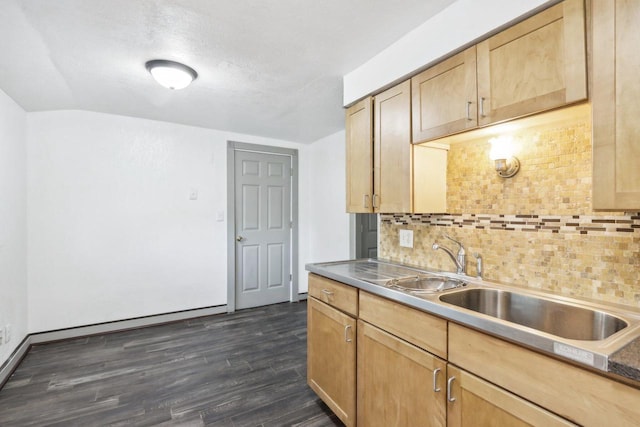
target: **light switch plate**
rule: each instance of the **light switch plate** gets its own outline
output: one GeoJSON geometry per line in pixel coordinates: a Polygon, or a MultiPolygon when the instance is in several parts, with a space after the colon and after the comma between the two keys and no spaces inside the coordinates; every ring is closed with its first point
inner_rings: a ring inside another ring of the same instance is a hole
{"type": "Polygon", "coordinates": [[[197,200],[198,198],[198,192],[197,188],[191,188],[189,194],[189,199],[192,200],[197,200]]]}
{"type": "Polygon", "coordinates": [[[403,229],[399,230],[399,245],[402,247],[409,248],[413,248],[413,230],[401,230],[403,229]]]}

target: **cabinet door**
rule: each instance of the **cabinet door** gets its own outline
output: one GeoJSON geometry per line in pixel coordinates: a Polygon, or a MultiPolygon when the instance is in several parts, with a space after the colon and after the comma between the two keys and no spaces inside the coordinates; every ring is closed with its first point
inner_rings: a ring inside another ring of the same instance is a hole
{"type": "Polygon", "coordinates": [[[374,102],[374,207],[376,212],[387,213],[412,212],[411,189],[411,106],[410,81],[408,80],[376,96],[374,102]]]}
{"type": "Polygon", "coordinates": [[[307,381],[309,385],[339,418],[347,426],[355,426],[356,414],[356,321],[351,317],[311,297],[308,299],[307,352],[307,381]]]}
{"type": "Polygon", "coordinates": [[[463,131],[477,126],[477,96],[476,73],[476,47],[474,46],[424,71],[411,79],[412,99],[412,118],[413,144],[463,131]]]}
{"type": "Polygon", "coordinates": [[[446,363],[428,353],[377,328],[359,320],[358,329],[358,425],[367,427],[418,426],[446,426],[445,384],[446,363]]]}
{"type": "Polygon", "coordinates": [[[449,361],[462,368],[553,412],[582,425],[589,426],[637,426],[640,419],[640,389],[628,386],[587,370],[482,333],[450,322],[449,327],[449,361]]]}
{"type": "Polygon", "coordinates": [[[373,185],[373,153],[372,130],[372,98],[368,97],[347,109],[345,125],[346,129],[346,180],[347,184],[346,193],[347,212],[356,213],[365,213],[373,211],[372,203],[373,185]]]}
{"type": "Polygon", "coordinates": [[[449,427],[479,427],[502,426],[516,427],[537,426],[543,427],[566,426],[576,426],[571,423],[533,404],[476,377],[452,365],[447,365],[447,381],[447,414],[449,427]]]}
{"type": "Polygon", "coordinates": [[[640,82],[637,77],[640,66],[640,56],[637,49],[640,44],[640,1],[616,1],[593,1],[592,30],[593,53],[592,60],[593,167],[593,209],[640,209],[640,119],[640,82]]]}
{"type": "Polygon", "coordinates": [[[584,22],[584,0],[566,0],[478,44],[477,48],[479,123],[483,125],[549,109],[586,99],[586,64],[584,22]]]}

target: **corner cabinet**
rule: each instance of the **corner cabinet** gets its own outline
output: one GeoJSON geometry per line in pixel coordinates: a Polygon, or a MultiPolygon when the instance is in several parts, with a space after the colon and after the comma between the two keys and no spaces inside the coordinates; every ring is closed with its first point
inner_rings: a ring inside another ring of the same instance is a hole
{"type": "Polygon", "coordinates": [[[640,2],[632,1],[608,0],[610,1],[592,1],[592,69],[593,159],[593,208],[607,210],[640,210],[640,122],[638,118],[640,114],[640,82],[637,77],[640,66],[640,56],[637,49],[640,44],[640,2]]]}
{"type": "Polygon", "coordinates": [[[347,212],[355,213],[382,212],[390,213],[397,212],[411,212],[412,205],[411,158],[411,113],[410,82],[406,81],[374,97],[369,97],[348,108],[346,112],[346,152],[347,212]]]}
{"type": "Polygon", "coordinates": [[[586,42],[585,33],[584,0],[565,0],[495,35],[477,45],[478,117],[478,122],[480,126],[497,122],[570,104],[587,98],[586,42]]]}
{"type": "Polygon", "coordinates": [[[357,315],[357,289],[314,275],[309,275],[309,295],[307,309],[307,383],[347,427],[356,426],[356,353],[357,327],[355,317],[340,310],[357,315]]]}

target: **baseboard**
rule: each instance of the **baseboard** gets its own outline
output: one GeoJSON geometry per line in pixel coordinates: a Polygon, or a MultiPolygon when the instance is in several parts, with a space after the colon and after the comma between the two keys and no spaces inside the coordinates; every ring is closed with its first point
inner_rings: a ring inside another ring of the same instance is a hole
{"type": "Polygon", "coordinates": [[[30,348],[33,344],[50,342],[99,334],[107,333],[156,325],[206,316],[226,313],[227,309],[226,305],[216,306],[148,316],[136,318],[57,330],[35,333],[27,335],[21,343],[11,355],[7,361],[0,366],[0,390],[27,353],[30,348]]]}
{"type": "Polygon", "coordinates": [[[150,326],[200,317],[218,314],[226,313],[228,309],[226,305],[208,307],[155,315],[83,326],[49,331],[30,334],[31,344],[42,343],[67,339],[107,333],[150,326]]]}
{"type": "Polygon", "coordinates": [[[31,345],[31,337],[27,335],[9,357],[6,362],[1,365],[0,370],[0,390],[2,388],[13,372],[17,367],[28,351],[31,345]]]}

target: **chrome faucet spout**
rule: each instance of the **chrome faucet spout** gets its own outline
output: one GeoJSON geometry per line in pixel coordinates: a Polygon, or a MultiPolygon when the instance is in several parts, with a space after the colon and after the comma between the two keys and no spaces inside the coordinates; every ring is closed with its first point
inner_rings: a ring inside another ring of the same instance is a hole
{"type": "Polygon", "coordinates": [[[466,274],[466,254],[464,249],[461,243],[457,241],[446,235],[445,237],[453,241],[459,245],[459,250],[456,256],[450,249],[449,249],[434,242],[431,249],[436,250],[441,249],[449,256],[454,263],[456,267],[456,272],[459,274],[466,274]]]}

